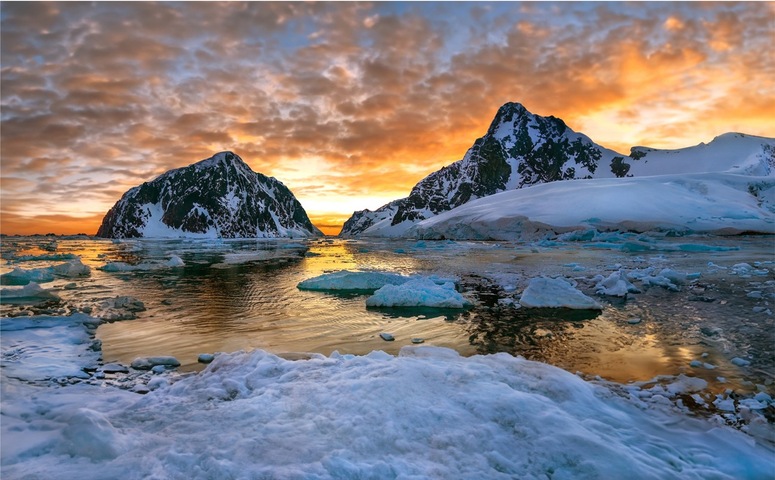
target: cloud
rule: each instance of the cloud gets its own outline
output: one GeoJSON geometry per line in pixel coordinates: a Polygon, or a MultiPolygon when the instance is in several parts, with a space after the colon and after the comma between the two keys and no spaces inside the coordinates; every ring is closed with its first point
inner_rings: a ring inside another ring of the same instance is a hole
{"type": "Polygon", "coordinates": [[[327,224],[380,201],[406,196],[413,184],[432,171],[461,158],[476,138],[484,134],[500,104],[518,100],[537,114],[558,116],[604,145],[626,152],[633,143],[673,148],[695,144],[731,129],[770,136],[775,62],[770,52],[772,6],[765,3],[669,4],[572,3],[568,4],[292,2],[173,3],[125,2],[69,3],[7,2],[3,4],[2,37],[0,158],[3,176],[2,202],[3,230],[19,227],[22,217],[45,211],[65,220],[76,212],[106,212],[126,189],[166,171],[204,159],[221,150],[234,150],[257,171],[276,177],[298,191],[309,214],[327,224]],[[353,198],[364,199],[363,207],[350,208],[353,198]]]}

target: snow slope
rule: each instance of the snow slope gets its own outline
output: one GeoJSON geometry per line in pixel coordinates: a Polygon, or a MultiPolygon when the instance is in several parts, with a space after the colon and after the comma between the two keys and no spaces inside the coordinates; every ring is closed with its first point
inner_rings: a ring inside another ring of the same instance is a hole
{"type": "Polygon", "coordinates": [[[146,372],[151,390],[145,396],[101,385],[95,379],[70,385],[66,378],[73,370],[94,365],[94,345],[77,325],[92,329],[95,321],[81,315],[70,318],[47,317],[2,319],[2,391],[0,473],[5,478],[57,478],[64,480],[167,478],[200,479],[225,478],[341,479],[346,478],[404,479],[417,478],[620,478],[627,476],[648,479],[754,479],[771,477],[775,450],[734,429],[686,416],[658,403],[641,401],[636,395],[620,395],[555,367],[503,354],[464,358],[451,350],[433,347],[404,347],[397,358],[378,351],[365,355],[313,355],[308,360],[290,361],[260,350],[218,355],[203,372],[187,377],[146,372]],[[29,372],[20,366],[52,344],[48,359],[29,372]],[[21,371],[26,382],[15,379],[21,371]]]}
{"type": "Polygon", "coordinates": [[[462,206],[418,223],[406,235],[427,239],[484,239],[503,240],[532,239],[555,233],[594,228],[599,231],[618,230],[641,232],[649,231],[700,232],[719,234],[738,234],[744,232],[775,233],[775,176],[759,177],[719,173],[707,173],[609,179],[575,180],[549,183],[501,193],[473,201],[462,206]]]}

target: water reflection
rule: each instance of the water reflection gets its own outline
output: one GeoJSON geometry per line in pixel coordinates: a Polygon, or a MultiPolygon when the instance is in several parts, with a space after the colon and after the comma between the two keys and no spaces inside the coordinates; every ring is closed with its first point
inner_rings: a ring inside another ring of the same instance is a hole
{"type": "Polygon", "coordinates": [[[141,300],[147,308],[137,319],[102,325],[98,330],[105,360],[129,363],[137,356],[174,355],[192,369],[199,353],[261,348],[274,352],[365,353],[378,348],[393,354],[417,337],[429,344],[454,348],[463,354],[507,352],[619,381],[646,380],[658,375],[684,373],[702,377],[721,389],[758,371],[765,372],[754,380],[760,384],[772,370],[773,316],[752,312],[766,301],[746,296],[752,284],[765,295],[775,290],[772,273],[748,280],[730,274],[728,269],[709,270],[708,261],[728,267],[734,264],[772,259],[771,241],[759,238],[710,239],[706,242],[739,249],[688,253],[679,249],[636,253],[566,243],[550,246],[478,242],[433,242],[321,239],[302,243],[295,241],[114,241],[90,239],[30,239],[4,239],[0,248],[2,274],[18,266],[27,269],[51,266],[66,261],[65,255],[76,256],[93,269],[88,277],[60,279],[42,285],[63,297],[61,301],[34,307],[0,304],[2,315],[41,312],[64,314],[75,310],[89,311],[103,301],[123,294],[141,300]],[[650,265],[703,274],[697,288],[673,292],[655,287],[624,300],[606,298],[602,314],[516,309],[500,300],[514,300],[528,278],[539,275],[576,277],[587,290],[595,283],[584,279],[621,268],[640,268],[650,265]],[[477,305],[467,311],[365,308],[366,294],[301,291],[296,288],[298,282],[321,274],[348,269],[459,276],[464,293],[477,305]],[[173,254],[182,258],[185,266],[116,273],[97,269],[108,262],[165,263],[173,254]],[[728,362],[735,355],[752,359],[752,367],[745,371],[728,362]],[[715,368],[690,368],[689,363],[699,359],[715,368]],[[383,332],[394,334],[395,342],[386,342],[378,336],[383,332]],[[727,377],[728,384],[717,382],[717,377],[727,377]],[[633,318],[641,318],[640,324],[628,323],[633,318]]]}

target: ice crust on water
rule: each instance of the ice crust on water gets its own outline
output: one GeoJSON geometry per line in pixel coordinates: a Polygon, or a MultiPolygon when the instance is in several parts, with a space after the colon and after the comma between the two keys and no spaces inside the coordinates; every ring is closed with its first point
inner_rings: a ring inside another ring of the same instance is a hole
{"type": "Polygon", "coordinates": [[[387,284],[375,291],[374,295],[365,300],[368,307],[420,307],[464,309],[471,304],[455,289],[455,284],[451,282],[439,284],[429,278],[414,278],[398,285],[387,284]]]}
{"type": "Polygon", "coordinates": [[[566,279],[558,278],[537,277],[530,279],[527,287],[521,295],[519,302],[523,307],[532,308],[559,308],[600,310],[603,308],[598,302],[584,294],[569,283],[566,279]]]}
{"type": "MultiPolygon", "coordinates": [[[[2,478],[47,477],[53,472],[62,480],[84,480],[108,478],[495,478],[543,478],[549,471],[555,478],[618,478],[636,471],[639,478],[763,478],[771,473],[773,449],[735,430],[681,415],[657,403],[622,397],[556,367],[503,354],[464,358],[450,349],[416,346],[402,348],[398,357],[375,351],[368,355],[313,355],[305,361],[289,361],[261,350],[218,355],[203,372],[171,382],[157,375],[145,386],[146,395],[84,383],[58,388],[27,384],[7,377],[8,369],[2,368],[2,478]]],[[[9,319],[32,328],[16,327],[20,342],[28,346],[41,341],[70,345],[73,364],[86,364],[78,338],[60,335],[60,328],[74,328],[83,318],[71,318],[72,327],[55,324],[51,316],[38,319],[9,319]],[[50,338],[41,340],[29,334],[51,328],[50,338]]]]}

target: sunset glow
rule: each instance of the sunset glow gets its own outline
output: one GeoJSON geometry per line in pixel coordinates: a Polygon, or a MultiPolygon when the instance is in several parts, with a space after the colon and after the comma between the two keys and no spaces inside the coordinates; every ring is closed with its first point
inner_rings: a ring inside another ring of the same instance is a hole
{"type": "Polygon", "coordinates": [[[730,131],[773,137],[775,121],[775,3],[479,3],[324,2],[178,3],[115,2],[77,3],[3,2],[0,10],[2,43],[0,153],[0,232],[7,234],[95,234],[103,215],[127,190],[168,170],[185,166],[224,150],[234,151],[256,171],[279,179],[295,193],[314,223],[326,233],[335,234],[354,210],[373,209],[408,194],[414,184],[428,174],[460,158],[489,125],[500,105],[518,101],[535,114],[556,116],[597,143],[626,154],[635,144],[667,149],[695,145],[730,131]]]}

